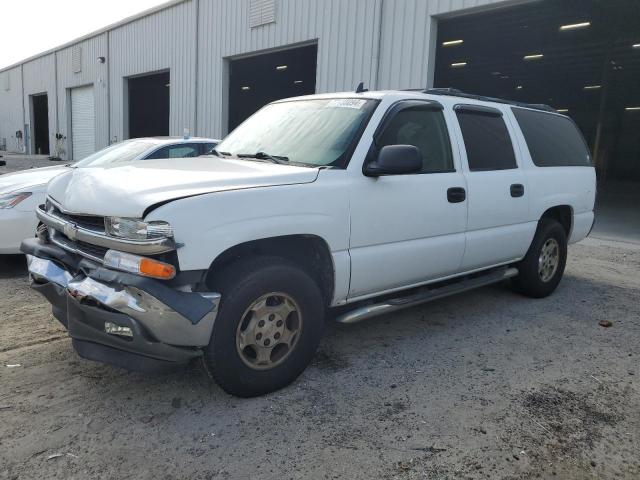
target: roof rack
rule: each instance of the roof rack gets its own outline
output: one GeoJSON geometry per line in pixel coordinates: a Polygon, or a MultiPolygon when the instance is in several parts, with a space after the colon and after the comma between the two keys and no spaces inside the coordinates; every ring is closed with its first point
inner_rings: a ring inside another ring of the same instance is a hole
{"type": "Polygon", "coordinates": [[[509,100],[465,93],[457,89],[451,88],[432,88],[428,89],[422,90],[423,93],[435,95],[442,95],[451,96],[498,103],[511,105],[526,108],[544,111],[548,112],[557,113],[555,109],[545,104],[531,104],[509,100]]]}

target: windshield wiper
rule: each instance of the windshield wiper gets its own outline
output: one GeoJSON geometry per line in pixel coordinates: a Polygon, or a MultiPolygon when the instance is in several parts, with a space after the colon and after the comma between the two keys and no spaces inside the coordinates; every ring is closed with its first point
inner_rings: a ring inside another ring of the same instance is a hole
{"type": "Polygon", "coordinates": [[[231,156],[231,153],[222,151],[219,151],[215,148],[214,148],[206,155],[211,154],[212,154],[219,157],[227,156],[231,156]]]}
{"type": "Polygon", "coordinates": [[[261,151],[254,154],[237,154],[237,158],[255,158],[259,160],[268,160],[274,163],[281,164],[289,161],[289,158],[285,156],[281,156],[271,155],[261,151]]]}

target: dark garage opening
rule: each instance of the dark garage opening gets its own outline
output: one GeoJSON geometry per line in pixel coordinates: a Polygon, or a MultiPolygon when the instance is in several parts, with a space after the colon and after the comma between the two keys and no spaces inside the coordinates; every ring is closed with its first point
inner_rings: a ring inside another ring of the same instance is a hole
{"type": "Polygon", "coordinates": [[[230,63],[229,127],[230,132],[248,117],[267,103],[284,98],[315,93],[316,70],[317,60],[317,45],[310,45],[233,60],[230,63]]]}
{"type": "Polygon", "coordinates": [[[547,104],[572,117],[583,132],[593,153],[601,185],[610,181],[640,182],[640,55],[640,3],[636,0],[543,0],[526,4],[439,20],[438,44],[434,87],[455,87],[466,92],[527,102],[547,104]]]}
{"type": "Polygon", "coordinates": [[[48,98],[47,94],[32,95],[32,113],[33,117],[32,121],[34,153],[49,155],[49,129],[48,106],[48,98]]]}
{"type": "Polygon", "coordinates": [[[128,119],[129,123],[128,134],[129,138],[156,136],[169,136],[170,96],[170,72],[165,72],[154,74],[128,78],[128,119]]]}

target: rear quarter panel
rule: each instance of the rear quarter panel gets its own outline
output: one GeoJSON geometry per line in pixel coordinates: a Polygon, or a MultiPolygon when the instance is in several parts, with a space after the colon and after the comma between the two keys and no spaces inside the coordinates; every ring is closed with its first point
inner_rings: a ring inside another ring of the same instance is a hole
{"type": "Polygon", "coordinates": [[[529,221],[538,221],[545,211],[553,207],[566,205],[571,207],[573,216],[572,227],[569,242],[574,243],[581,240],[588,235],[593,223],[596,192],[596,176],[595,169],[590,166],[573,166],[539,167],[534,164],[527,146],[525,138],[513,113],[507,108],[507,114],[512,125],[522,161],[522,167],[526,175],[529,198],[529,221]]]}

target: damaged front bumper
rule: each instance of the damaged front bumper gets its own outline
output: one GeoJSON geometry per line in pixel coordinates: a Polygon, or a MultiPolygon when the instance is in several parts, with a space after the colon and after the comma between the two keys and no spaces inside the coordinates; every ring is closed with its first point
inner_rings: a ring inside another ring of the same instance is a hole
{"type": "Polygon", "coordinates": [[[77,351],[82,357],[111,364],[132,370],[155,370],[187,362],[202,355],[201,348],[209,343],[221,296],[216,293],[179,291],[159,281],[110,270],[83,259],[79,260],[58,247],[35,239],[27,239],[20,248],[26,254],[32,287],[45,296],[52,305],[53,314],[67,329],[77,351]]]}

